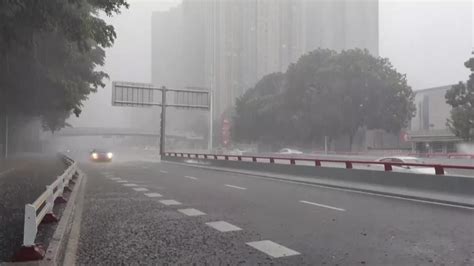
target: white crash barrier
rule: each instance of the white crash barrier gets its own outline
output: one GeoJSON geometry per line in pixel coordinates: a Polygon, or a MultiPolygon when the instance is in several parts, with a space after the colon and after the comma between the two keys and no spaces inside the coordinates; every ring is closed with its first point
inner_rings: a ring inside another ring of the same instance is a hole
{"type": "Polygon", "coordinates": [[[54,203],[64,203],[63,192],[67,189],[69,184],[74,181],[73,179],[78,178],[83,175],[76,163],[70,158],[64,155],[60,155],[61,157],[68,167],[62,175],[58,176],[56,180],[51,184],[47,186],[45,191],[31,204],[26,204],[25,207],[23,245],[20,251],[16,255],[14,259],[16,261],[25,261],[42,259],[44,255],[44,250],[35,244],[38,227],[40,223],[55,222],[57,219],[53,212],[54,203]]]}

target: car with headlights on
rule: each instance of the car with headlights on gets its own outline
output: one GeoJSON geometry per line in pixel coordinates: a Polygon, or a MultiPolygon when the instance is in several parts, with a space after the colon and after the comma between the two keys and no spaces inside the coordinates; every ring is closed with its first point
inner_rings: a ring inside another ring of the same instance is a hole
{"type": "Polygon", "coordinates": [[[113,156],[114,156],[112,152],[107,150],[99,149],[95,149],[91,151],[90,156],[90,160],[96,162],[108,162],[112,161],[113,156]]]}

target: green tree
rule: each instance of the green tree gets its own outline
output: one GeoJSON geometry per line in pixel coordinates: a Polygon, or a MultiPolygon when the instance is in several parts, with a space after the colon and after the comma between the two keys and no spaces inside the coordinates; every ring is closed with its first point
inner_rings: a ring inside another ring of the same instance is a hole
{"type": "Polygon", "coordinates": [[[71,112],[78,116],[81,111],[83,101],[100,87],[104,87],[103,79],[107,77],[106,73],[97,70],[97,66],[103,65],[105,54],[103,48],[110,47],[116,37],[115,29],[99,18],[99,13],[103,13],[109,16],[118,13],[121,7],[129,7],[125,0],[52,0],[48,1],[30,0],[8,0],[0,2],[0,50],[0,114],[22,114],[41,117],[57,117],[43,122],[50,130],[57,130],[57,127],[67,125],[58,118],[66,118],[71,112]]]}
{"type": "Polygon", "coordinates": [[[65,127],[69,127],[72,126],[65,121],[69,118],[70,114],[69,112],[51,111],[49,112],[45,112],[42,116],[42,125],[44,130],[48,130],[52,132],[53,134],[57,131],[65,127]]]}
{"type": "Polygon", "coordinates": [[[243,95],[236,100],[235,113],[233,117],[232,138],[237,141],[251,142],[257,140],[267,142],[272,140],[276,137],[281,136],[281,131],[283,127],[280,123],[281,121],[277,119],[279,111],[283,104],[279,99],[279,94],[284,88],[284,75],[278,72],[265,76],[257,83],[255,87],[250,89],[243,95]]]}
{"type": "Polygon", "coordinates": [[[466,68],[470,69],[471,73],[466,83],[460,82],[449,89],[445,95],[446,102],[453,107],[451,111],[451,116],[447,121],[447,125],[456,136],[466,141],[474,141],[474,56],[464,63],[466,68]]]}
{"type": "Polygon", "coordinates": [[[304,120],[303,124],[310,125],[308,140],[325,136],[336,137],[346,135],[349,139],[350,147],[356,131],[361,128],[382,129],[392,132],[398,132],[401,128],[406,127],[415,110],[414,102],[414,93],[407,84],[405,76],[397,72],[387,59],[371,56],[367,50],[353,49],[337,53],[326,50],[317,50],[303,56],[294,67],[290,67],[287,73],[289,81],[288,98],[296,98],[296,102],[291,103],[293,112],[303,114],[299,117],[304,120]]]}
{"type": "Polygon", "coordinates": [[[278,141],[288,144],[307,144],[320,140],[325,136],[332,138],[348,136],[351,146],[354,135],[359,128],[377,129],[383,129],[394,133],[405,127],[415,111],[414,100],[414,93],[408,85],[405,76],[397,72],[387,59],[371,56],[367,50],[353,49],[338,53],[327,49],[318,49],[302,56],[295,64],[290,65],[286,73],[273,74],[266,76],[259,81],[256,86],[245,93],[236,103],[236,112],[235,127],[237,140],[257,141],[266,138],[272,141],[278,141]],[[281,80],[277,90],[274,85],[276,77],[281,80]]]}

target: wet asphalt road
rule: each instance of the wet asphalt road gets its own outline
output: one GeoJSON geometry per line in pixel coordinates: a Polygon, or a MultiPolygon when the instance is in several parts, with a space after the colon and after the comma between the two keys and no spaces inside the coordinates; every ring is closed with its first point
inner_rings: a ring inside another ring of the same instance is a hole
{"type": "Polygon", "coordinates": [[[474,210],[364,194],[222,172],[164,163],[141,162],[131,163],[87,164],[81,166],[88,175],[77,257],[77,264],[144,264],[253,265],[263,264],[288,265],[474,265],[474,210]],[[222,232],[205,223],[226,221],[224,229],[242,229],[237,231],[222,232]],[[181,205],[164,205],[160,200],[175,200],[181,205]]]}

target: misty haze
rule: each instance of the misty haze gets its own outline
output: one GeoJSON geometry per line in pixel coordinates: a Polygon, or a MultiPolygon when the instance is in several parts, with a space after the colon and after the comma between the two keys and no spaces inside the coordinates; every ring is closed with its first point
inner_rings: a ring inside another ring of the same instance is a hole
{"type": "Polygon", "coordinates": [[[144,265],[474,265],[474,8],[474,1],[388,0],[55,0],[18,0],[0,2],[0,263],[27,262],[60,265],[140,264],[144,265]]]}

